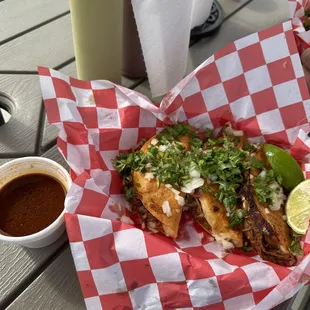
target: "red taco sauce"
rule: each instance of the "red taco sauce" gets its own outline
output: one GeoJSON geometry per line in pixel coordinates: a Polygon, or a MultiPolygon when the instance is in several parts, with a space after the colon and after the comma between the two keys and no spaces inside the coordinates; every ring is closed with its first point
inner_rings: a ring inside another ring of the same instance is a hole
{"type": "Polygon", "coordinates": [[[5,185],[0,190],[0,230],[8,235],[17,237],[30,235],[38,232],[49,226],[53,222],[54,222],[64,209],[64,203],[66,192],[62,184],[52,177],[42,174],[28,174],[17,178],[5,185]]]}

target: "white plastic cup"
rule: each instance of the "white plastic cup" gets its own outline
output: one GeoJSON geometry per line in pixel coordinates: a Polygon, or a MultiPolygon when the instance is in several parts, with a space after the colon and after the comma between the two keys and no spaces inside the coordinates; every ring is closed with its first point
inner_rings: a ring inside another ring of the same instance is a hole
{"type": "MultiPolygon", "coordinates": [[[[54,161],[41,157],[25,157],[19,159],[13,160],[6,163],[0,167],[0,189],[14,179],[27,174],[36,174],[38,173],[53,177],[61,183],[66,191],[67,193],[71,185],[71,179],[69,174],[66,169],[54,161]]],[[[46,228],[34,234],[20,237],[11,236],[0,230],[0,240],[23,246],[30,248],[39,248],[44,247],[53,243],[61,236],[65,229],[64,220],[64,214],[65,210],[64,209],[57,219],[46,228]]]]}

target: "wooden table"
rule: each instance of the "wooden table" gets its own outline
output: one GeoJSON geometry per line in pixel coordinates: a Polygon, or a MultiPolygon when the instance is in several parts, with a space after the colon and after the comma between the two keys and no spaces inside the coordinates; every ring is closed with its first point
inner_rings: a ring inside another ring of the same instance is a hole
{"type": "MultiPolygon", "coordinates": [[[[44,156],[53,159],[67,167],[56,147],[57,129],[47,124],[37,73],[37,65],[47,66],[76,77],[76,71],[72,39],[68,0],[0,0],[0,107],[10,110],[13,115],[10,121],[5,125],[0,127],[0,164],[17,157],[32,155],[44,156]]],[[[85,307],[65,234],[57,242],[43,249],[28,249],[0,242],[0,309],[72,309],[77,310],[85,307]]],[[[288,19],[287,0],[220,0],[225,12],[225,21],[219,33],[213,37],[202,40],[191,46],[187,72],[191,71],[215,51],[234,40],[288,19]]],[[[138,80],[131,80],[124,78],[122,84],[150,96],[148,81],[138,80]]],[[[282,309],[303,309],[306,300],[303,296],[310,293],[305,289],[296,298],[277,308],[282,309]]],[[[158,102],[161,98],[153,98],[158,102]]]]}

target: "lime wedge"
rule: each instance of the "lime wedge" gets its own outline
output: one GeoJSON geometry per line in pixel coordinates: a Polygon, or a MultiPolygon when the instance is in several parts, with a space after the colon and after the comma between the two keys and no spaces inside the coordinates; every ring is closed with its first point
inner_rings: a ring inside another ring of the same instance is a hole
{"type": "Polygon", "coordinates": [[[306,180],[299,184],[290,194],[288,198],[286,206],[286,210],[287,222],[289,225],[296,233],[304,235],[307,231],[310,217],[310,180],[306,180]]]}
{"type": "Polygon", "coordinates": [[[282,185],[286,190],[290,191],[303,181],[304,181],[304,176],[302,171],[300,167],[294,158],[286,151],[274,145],[268,144],[264,144],[264,150],[268,160],[272,168],[275,172],[277,174],[281,177],[282,181],[282,185]]]}

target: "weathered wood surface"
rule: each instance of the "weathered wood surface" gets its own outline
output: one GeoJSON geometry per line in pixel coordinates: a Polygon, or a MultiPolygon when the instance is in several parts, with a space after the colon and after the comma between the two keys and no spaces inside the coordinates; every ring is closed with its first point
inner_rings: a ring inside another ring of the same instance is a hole
{"type": "Polygon", "coordinates": [[[12,110],[12,116],[11,120],[0,128],[0,157],[4,157],[5,153],[14,154],[34,154],[39,122],[41,105],[41,92],[38,77],[34,75],[8,75],[0,74],[0,103],[1,105],[2,94],[4,94],[12,99],[13,103],[12,110]]]}
{"type": "Polygon", "coordinates": [[[30,29],[48,21],[62,14],[63,14],[69,10],[69,1],[65,0],[24,0],[22,1],[18,0],[0,1],[0,44],[4,41],[17,35],[22,35],[26,31],[30,29]]]}
{"type": "Polygon", "coordinates": [[[38,277],[7,309],[10,310],[18,310],[22,309],[33,310],[82,310],[86,308],[82,295],[74,265],[71,253],[68,247],[60,256],[56,258],[50,266],[41,274],[38,277]]]}
{"type": "Polygon", "coordinates": [[[45,66],[53,68],[65,62],[74,56],[74,50],[72,36],[70,14],[63,17],[36,29],[7,43],[0,46],[0,71],[11,70],[21,70],[36,71],[38,65],[45,66]]]}

